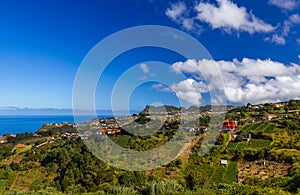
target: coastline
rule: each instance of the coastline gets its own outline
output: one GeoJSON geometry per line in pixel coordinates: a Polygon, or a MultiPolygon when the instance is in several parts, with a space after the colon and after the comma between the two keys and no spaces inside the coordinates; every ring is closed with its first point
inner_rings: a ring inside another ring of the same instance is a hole
{"type": "MultiPolygon", "coordinates": [[[[59,123],[65,123],[63,122],[75,124],[73,123],[75,123],[73,115],[0,115],[0,135],[7,134],[5,133],[13,134],[29,132],[27,133],[33,133],[39,130],[42,126],[46,124],[59,123]]],[[[78,121],[79,122],[84,122],[92,119],[95,117],[89,116],[79,116],[79,118],[83,118],[78,121]]],[[[101,118],[107,118],[114,117],[111,115],[99,115],[96,117],[101,118]]]]}

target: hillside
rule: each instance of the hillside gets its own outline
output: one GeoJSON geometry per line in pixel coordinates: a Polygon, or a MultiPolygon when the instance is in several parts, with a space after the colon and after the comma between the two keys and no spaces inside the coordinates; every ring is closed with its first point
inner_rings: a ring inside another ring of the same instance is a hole
{"type": "MultiPolygon", "coordinates": [[[[1,144],[0,155],[0,194],[33,194],[38,193],[47,194],[180,194],[293,194],[300,191],[300,148],[299,115],[297,111],[300,102],[294,100],[279,104],[249,105],[235,108],[226,113],[226,118],[232,121],[236,120],[237,126],[229,128],[223,124],[216,143],[210,151],[203,156],[199,155],[199,149],[205,138],[210,132],[202,129],[207,125],[207,120],[199,119],[199,125],[190,132],[195,134],[193,141],[182,148],[178,154],[176,159],[164,166],[148,171],[127,171],[115,168],[100,161],[90,152],[81,139],[83,135],[76,131],[76,126],[67,124],[61,125],[45,126],[38,132],[38,136],[31,134],[20,134],[15,137],[6,136],[7,143],[1,144]]],[[[105,133],[116,143],[122,147],[140,151],[150,150],[162,146],[171,139],[179,130],[180,123],[176,121],[175,116],[171,115],[164,122],[162,128],[150,135],[142,136],[132,135],[124,131],[120,126],[116,132],[116,121],[112,119],[105,119],[93,120],[89,126],[92,136],[100,136],[93,132],[101,132],[100,128],[106,129],[105,133]]],[[[152,121],[134,116],[136,121],[152,121]]]]}

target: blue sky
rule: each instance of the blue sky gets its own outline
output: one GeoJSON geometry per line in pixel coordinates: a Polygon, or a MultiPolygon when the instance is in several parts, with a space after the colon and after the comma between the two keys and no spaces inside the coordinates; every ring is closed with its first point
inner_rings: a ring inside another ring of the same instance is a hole
{"type": "MultiPolygon", "coordinates": [[[[186,106],[197,104],[204,104],[209,103],[208,92],[203,86],[204,82],[198,76],[197,70],[202,70],[204,74],[206,69],[200,68],[208,66],[212,62],[216,63],[223,74],[226,98],[232,104],[258,103],[266,101],[279,101],[299,97],[299,78],[300,70],[299,66],[300,42],[300,19],[299,12],[300,4],[298,0],[256,0],[246,1],[242,0],[178,1],[150,0],[72,1],[44,0],[46,1],[31,0],[23,1],[19,0],[5,1],[0,1],[0,107],[13,106],[35,108],[71,108],[73,84],[77,71],[83,59],[92,47],[107,36],[123,29],[139,25],[163,25],[181,30],[189,34],[201,42],[210,53],[214,60],[208,61],[201,60],[193,62],[169,51],[155,48],[143,48],[131,51],[121,55],[109,65],[100,79],[96,92],[96,108],[101,109],[109,109],[112,89],[113,85],[123,72],[132,66],[148,61],[161,61],[169,64],[173,72],[188,74],[190,78],[168,86],[163,86],[156,83],[147,83],[137,88],[132,94],[129,102],[131,109],[141,108],[146,104],[151,104],[155,102],[178,105],[180,98],[186,106]]],[[[140,78],[154,70],[146,71],[140,66],[140,78]]]]}

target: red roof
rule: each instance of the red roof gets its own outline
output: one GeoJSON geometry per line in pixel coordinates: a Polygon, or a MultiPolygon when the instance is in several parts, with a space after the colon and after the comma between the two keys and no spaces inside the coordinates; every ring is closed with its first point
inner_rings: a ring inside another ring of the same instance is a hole
{"type": "Polygon", "coordinates": [[[14,147],[19,148],[26,146],[25,145],[21,143],[19,143],[14,147]]]}

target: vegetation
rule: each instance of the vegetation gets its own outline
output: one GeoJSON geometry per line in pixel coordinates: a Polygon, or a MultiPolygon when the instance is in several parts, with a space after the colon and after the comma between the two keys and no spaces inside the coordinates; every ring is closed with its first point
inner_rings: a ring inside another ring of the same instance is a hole
{"type": "MultiPolygon", "coordinates": [[[[122,147],[138,151],[145,151],[157,148],[165,144],[183,131],[195,134],[195,138],[191,143],[184,146],[177,158],[165,165],[149,171],[127,171],[115,168],[97,159],[88,149],[80,138],[72,139],[62,139],[62,134],[76,132],[74,127],[67,124],[59,126],[44,126],[38,132],[42,137],[35,138],[30,133],[18,134],[14,137],[7,136],[8,143],[0,145],[0,194],[141,194],[145,195],[156,194],[294,194],[300,192],[300,140],[299,121],[297,113],[292,112],[300,108],[300,101],[292,100],[279,106],[274,104],[267,104],[256,106],[245,106],[232,109],[225,115],[231,120],[238,120],[239,128],[231,132],[221,132],[216,138],[216,142],[207,154],[199,155],[206,137],[211,135],[207,132],[202,132],[198,129],[180,128],[180,122],[174,118],[176,114],[185,111],[193,112],[204,111],[210,106],[200,108],[192,107],[186,110],[169,106],[165,109],[171,117],[166,119],[159,130],[152,128],[149,122],[156,125],[161,123],[159,117],[155,118],[148,117],[149,112],[155,111],[158,117],[163,108],[153,108],[149,106],[138,115],[134,116],[136,124],[127,124],[127,128],[132,128],[146,134],[142,135],[133,135],[121,129],[120,133],[107,136],[117,144],[122,147]],[[266,113],[274,113],[278,115],[277,120],[265,121],[266,113]],[[56,140],[52,143],[46,141],[46,136],[54,136],[56,140]],[[18,143],[27,143],[25,147],[18,148],[13,147],[18,143]],[[252,135],[250,140],[244,140],[243,133],[252,135]],[[248,123],[246,118],[253,118],[255,122],[248,123]],[[148,124],[147,129],[143,126],[148,124]]],[[[203,113],[201,117],[195,119],[200,127],[209,125],[209,113],[203,113]]],[[[185,121],[187,127],[192,123],[185,121]]],[[[108,125],[108,121],[103,121],[108,125]]]]}

